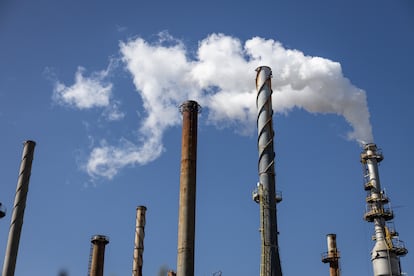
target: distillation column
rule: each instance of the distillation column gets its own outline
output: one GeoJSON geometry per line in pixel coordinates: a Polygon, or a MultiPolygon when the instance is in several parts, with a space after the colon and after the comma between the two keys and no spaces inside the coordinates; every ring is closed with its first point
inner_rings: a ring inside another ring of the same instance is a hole
{"type": "Polygon", "coordinates": [[[19,173],[13,211],[11,221],[7,246],[3,266],[2,276],[13,276],[15,271],[17,256],[24,216],[29,183],[31,174],[31,170],[35,145],[37,144],[33,141],[25,141],[19,173]]]}
{"type": "Polygon", "coordinates": [[[105,247],[109,242],[109,240],[106,236],[100,235],[96,235],[92,237],[91,242],[93,247],[92,250],[90,264],[90,271],[89,276],[103,276],[104,269],[104,265],[105,247]]]}
{"type": "Polygon", "coordinates": [[[194,276],[194,253],[195,231],[196,190],[196,172],[197,138],[197,132],[199,105],[194,101],[186,101],[180,106],[180,110],[183,116],[182,135],[182,153],[181,158],[180,181],[179,217],[178,226],[178,243],[177,266],[177,276],[194,276]]]}
{"type": "Polygon", "coordinates": [[[340,276],[340,272],[339,263],[340,254],[337,248],[336,239],[336,234],[328,234],[327,237],[327,243],[328,251],[323,255],[322,260],[323,263],[329,263],[330,267],[330,276],[340,276]]]}
{"type": "Polygon", "coordinates": [[[263,66],[256,69],[257,73],[256,81],[257,95],[256,103],[258,111],[257,125],[258,129],[258,149],[259,153],[258,170],[259,175],[258,192],[260,208],[261,234],[261,239],[262,243],[261,250],[261,257],[260,276],[281,276],[282,274],[278,245],[278,233],[276,213],[276,190],[274,162],[275,153],[274,152],[273,139],[274,135],[272,119],[273,115],[271,93],[272,95],[271,82],[272,73],[270,67],[263,66]]]}
{"type": "Polygon", "coordinates": [[[133,256],[134,260],[133,261],[133,265],[132,276],[142,276],[143,258],[144,245],[145,229],[145,222],[146,224],[145,216],[146,210],[147,210],[145,206],[138,206],[136,212],[136,226],[135,237],[134,252],[133,256]]]}
{"type": "Polygon", "coordinates": [[[364,146],[364,150],[361,154],[361,162],[363,165],[365,182],[364,187],[368,194],[366,198],[367,206],[367,210],[363,217],[366,221],[374,223],[375,233],[373,237],[375,244],[371,254],[371,259],[373,267],[374,276],[398,276],[402,275],[400,263],[400,256],[406,255],[408,251],[405,247],[402,241],[399,240],[398,233],[392,228],[387,225],[386,222],[392,220],[394,216],[390,207],[388,206],[389,200],[385,193],[381,188],[378,170],[378,163],[383,160],[383,156],[375,144],[369,143],[364,146]]]}

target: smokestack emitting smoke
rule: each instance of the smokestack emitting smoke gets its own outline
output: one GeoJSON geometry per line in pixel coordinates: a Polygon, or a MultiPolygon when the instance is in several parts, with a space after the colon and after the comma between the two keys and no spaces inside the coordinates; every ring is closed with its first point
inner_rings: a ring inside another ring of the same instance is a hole
{"type": "MultiPolygon", "coordinates": [[[[188,98],[194,99],[204,107],[207,123],[223,127],[233,127],[238,133],[253,134],[256,120],[255,88],[251,80],[251,71],[264,63],[272,68],[274,77],[272,81],[273,89],[273,110],[278,113],[286,113],[295,108],[303,109],[312,113],[341,115],[352,128],[347,137],[362,144],[373,141],[365,92],[354,86],[343,75],[340,63],[325,58],[308,56],[298,50],[284,48],[280,42],[270,39],[254,37],[242,43],[239,39],[221,34],[212,34],[200,42],[197,51],[188,50],[182,42],[166,33],[161,33],[157,42],[151,43],[139,37],[120,43],[120,52],[122,60],[132,77],[137,91],[142,99],[144,114],[139,130],[139,141],[135,142],[121,137],[117,145],[110,145],[104,140],[92,150],[85,168],[90,175],[111,178],[123,167],[133,164],[145,164],[159,157],[163,151],[162,137],[165,130],[181,123],[175,108],[188,98]]],[[[70,105],[76,100],[94,99],[86,96],[95,86],[98,91],[104,90],[105,101],[99,100],[111,107],[111,92],[102,88],[110,87],[108,77],[114,69],[113,65],[111,70],[107,71],[102,79],[98,78],[92,73],[90,77],[82,76],[83,71],[78,71],[75,83],[70,87],[58,82],[60,100],[70,97],[70,105]]],[[[90,103],[87,108],[102,106],[90,103]]]]}
{"type": "Polygon", "coordinates": [[[181,105],[180,110],[183,116],[182,131],[182,147],[181,158],[180,181],[179,215],[178,228],[178,243],[177,266],[177,276],[194,276],[194,253],[195,231],[196,192],[196,172],[197,150],[197,131],[199,106],[197,102],[193,101],[186,101],[181,105]]]}
{"type": "Polygon", "coordinates": [[[33,141],[25,141],[19,173],[15,198],[9,233],[8,241],[5,256],[2,275],[5,276],[14,276],[18,250],[22,228],[28,190],[35,145],[37,144],[33,141]]]}
{"type": "Polygon", "coordinates": [[[103,276],[104,268],[105,246],[109,243],[109,239],[106,236],[102,235],[96,235],[92,237],[91,242],[93,247],[92,250],[91,255],[92,253],[91,259],[89,276],[103,276]]]}
{"type": "Polygon", "coordinates": [[[144,244],[145,230],[146,216],[145,218],[146,213],[146,209],[147,210],[145,206],[138,206],[136,212],[136,224],[135,239],[133,259],[133,265],[132,276],[142,276],[143,258],[144,244]]]}
{"type": "Polygon", "coordinates": [[[258,112],[257,124],[258,134],[258,140],[259,160],[258,164],[259,174],[259,192],[260,214],[261,227],[260,228],[262,242],[261,247],[262,252],[261,255],[260,276],[282,276],[277,235],[278,231],[276,213],[276,187],[274,161],[275,156],[273,139],[274,135],[272,118],[273,114],[272,105],[272,94],[271,81],[272,73],[270,68],[266,66],[262,66],[256,69],[257,73],[256,81],[257,97],[256,103],[258,112]]]}
{"type": "Polygon", "coordinates": [[[398,233],[393,229],[389,228],[386,222],[392,220],[395,215],[389,206],[389,199],[381,187],[378,168],[378,164],[383,160],[383,156],[381,152],[374,143],[369,143],[364,146],[364,150],[361,154],[361,162],[363,165],[365,182],[364,187],[368,194],[366,198],[367,207],[367,211],[364,215],[365,220],[374,224],[374,234],[373,239],[375,243],[371,253],[371,259],[373,267],[374,276],[383,276],[387,275],[398,276],[406,274],[401,272],[400,257],[405,256],[408,252],[404,245],[399,239],[398,233]]]}

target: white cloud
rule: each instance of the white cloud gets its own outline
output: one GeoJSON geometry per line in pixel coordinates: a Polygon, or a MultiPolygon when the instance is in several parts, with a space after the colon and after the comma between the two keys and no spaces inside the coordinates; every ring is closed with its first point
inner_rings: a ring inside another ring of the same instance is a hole
{"type": "MultiPolygon", "coordinates": [[[[313,113],[329,113],[343,116],[353,129],[347,137],[362,142],[373,142],[365,92],[352,85],[350,81],[344,77],[339,63],[319,57],[305,56],[301,51],[284,48],[280,42],[256,37],[248,40],[243,44],[239,39],[221,34],[211,34],[199,43],[196,57],[192,59],[184,44],[166,33],[162,33],[158,42],[150,43],[139,37],[119,44],[122,60],[131,75],[137,91],[141,97],[146,116],[139,127],[140,141],[136,144],[122,139],[118,146],[111,146],[104,143],[93,149],[88,161],[87,170],[90,175],[111,178],[124,166],[138,164],[145,164],[157,158],[163,151],[162,139],[164,130],[181,122],[177,107],[186,100],[196,100],[207,112],[207,121],[215,125],[235,127],[239,133],[254,133],[257,113],[255,103],[256,95],[254,79],[255,75],[254,70],[259,66],[266,65],[271,67],[273,71],[272,87],[274,91],[273,98],[273,107],[276,112],[287,112],[296,107],[301,108],[313,113]]],[[[84,83],[82,76],[79,72],[79,82],[84,83]]],[[[106,86],[102,86],[101,91],[105,91],[106,86]]],[[[73,95],[67,89],[67,95],[73,95]]]]}
{"type": "Polygon", "coordinates": [[[107,75],[107,71],[102,71],[94,73],[89,77],[84,78],[83,74],[85,69],[79,66],[75,76],[75,82],[72,86],[67,86],[61,82],[57,81],[55,85],[53,97],[54,101],[62,105],[68,105],[80,109],[86,109],[94,107],[105,107],[109,105],[112,89],[112,83],[105,83],[104,79],[107,75]]]}
{"type": "MultiPolygon", "coordinates": [[[[55,81],[54,90],[52,99],[57,104],[83,110],[94,108],[102,108],[103,112],[102,115],[109,121],[117,121],[123,119],[125,115],[119,108],[120,103],[112,99],[113,89],[113,84],[107,80],[109,77],[112,70],[117,67],[117,61],[112,59],[107,69],[102,71],[94,72],[88,77],[84,77],[85,69],[82,67],[78,67],[75,76],[74,84],[67,86],[59,81],[55,81]]],[[[55,75],[50,77],[54,79],[55,75]]]]}

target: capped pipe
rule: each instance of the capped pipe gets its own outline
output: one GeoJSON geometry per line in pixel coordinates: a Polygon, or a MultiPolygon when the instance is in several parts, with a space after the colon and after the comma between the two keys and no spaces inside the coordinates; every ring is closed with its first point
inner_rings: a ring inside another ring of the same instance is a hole
{"type": "Polygon", "coordinates": [[[195,219],[196,197],[196,179],[197,131],[199,106],[196,101],[186,101],[181,105],[180,110],[183,116],[182,135],[181,170],[180,171],[180,187],[178,233],[177,275],[178,276],[194,276],[194,254],[195,232],[195,219]]]}
{"type": "Polygon", "coordinates": [[[259,181],[258,188],[260,209],[261,227],[261,234],[262,248],[260,274],[262,276],[281,276],[282,274],[278,245],[277,233],[278,233],[276,213],[276,187],[274,163],[274,157],[275,157],[273,141],[274,133],[272,119],[273,112],[272,107],[272,96],[271,81],[272,73],[270,68],[266,66],[261,66],[256,69],[257,74],[256,79],[257,98],[256,103],[258,111],[257,125],[258,131],[258,144],[259,158],[258,165],[259,181]]]}
{"type": "Polygon", "coordinates": [[[337,250],[336,238],[336,234],[328,234],[327,237],[327,243],[328,251],[323,255],[322,260],[323,263],[329,263],[330,265],[330,276],[338,276],[340,275],[339,262],[340,255],[338,249],[337,250]]]}
{"type": "Polygon", "coordinates": [[[91,238],[92,247],[90,267],[90,271],[89,276],[103,276],[104,269],[104,265],[105,247],[109,242],[109,238],[103,235],[96,235],[91,238]]]}
{"type": "Polygon", "coordinates": [[[145,229],[146,218],[145,217],[147,208],[144,206],[138,206],[136,210],[136,224],[135,239],[133,261],[133,265],[132,276],[142,276],[143,258],[144,245],[145,229]]]}
{"type": "Polygon", "coordinates": [[[14,275],[18,251],[19,244],[22,228],[27,196],[29,183],[31,174],[31,170],[34,152],[34,150],[36,143],[30,140],[24,142],[24,146],[20,168],[14,204],[11,221],[7,246],[3,266],[2,276],[12,276],[14,275]]]}

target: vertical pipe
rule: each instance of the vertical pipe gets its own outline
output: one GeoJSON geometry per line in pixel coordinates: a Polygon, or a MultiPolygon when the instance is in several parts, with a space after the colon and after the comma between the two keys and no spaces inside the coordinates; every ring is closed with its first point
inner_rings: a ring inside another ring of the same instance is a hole
{"type": "Polygon", "coordinates": [[[145,225],[146,221],[145,217],[146,211],[147,210],[145,206],[138,206],[136,210],[136,224],[135,239],[133,259],[133,265],[132,276],[142,276],[143,258],[144,245],[145,229],[145,225]]]}
{"type": "Polygon", "coordinates": [[[24,211],[25,211],[27,195],[31,172],[34,150],[36,143],[33,141],[25,141],[20,168],[16,192],[13,211],[11,221],[8,240],[3,267],[3,276],[14,276],[18,250],[21,232],[23,223],[24,211]]]}
{"type": "Polygon", "coordinates": [[[91,242],[93,245],[91,260],[90,268],[90,272],[89,276],[103,276],[104,269],[104,265],[105,247],[109,242],[108,238],[106,236],[100,235],[96,235],[92,237],[91,242]]]}
{"type": "Polygon", "coordinates": [[[340,274],[339,263],[339,259],[340,257],[336,242],[336,234],[328,234],[327,237],[327,245],[328,249],[327,253],[323,256],[322,261],[322,262],[327,263],[329,263],[330,267],[330,276],[339,276],[340,274]]]}
{"type": "Polygon", "coordinates": [[[181,159],[180,182],[179,216],[178,227],[178,243],[177,266],[177,276],[194,276],[194,251],[195,229],[196,185],[196,165],[197,143],[197,123],[199,107],[198,103],[194,101],[186,101],[181,105],[180,110],[183,116],[182,137],[182,154],[181,159]]]}
{"type": "Polygon", "coordinates": [[[278,234],[276,212],[276,189],[274,163],[275,152],[274,154],[273,139],[274,135],[272,119],[273,112],[271,94],[272,94],[271,83],[272,72],[270,68],[266,66],[261,66],[256,69],[257,73],[256,81],[257,95],[256,103],[258,111],[257,125],[258,129],[258,139],[259,161],[258,165],[259,177],[259,195],[261,214],[261,229],[262,247],[260,276],[281,276],[282,274],[278,246],[277,232],[278,234]]]}
{"type": "Polygon", "coordinates": [[[366,183],[364,185],[368,193],[366,200],[367,204],[367,211],[364,216],[366,221],[374,223],[374,229],[375,233],[374,237],[375,243],[371,253],[371,259],[373,267],[374,276],[383,276],[387,275],[398,276],[402,275],[400,261],[400,256],[406,255],[408,251],[403,245],[394,244],[393,241],[398,238],[397,232],[393,232],[387,227],[386,222],[392,220],[394,216],[392,210],[385,206],[390,202],[384,191],[382,190],[379,177],[378,164],[383,160],[383,156],[374,143],[364,144],[364,150],[361,154],[361,159],[365,172],[366,183]]]}

